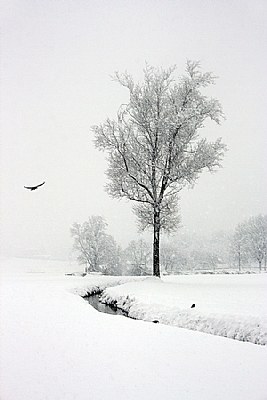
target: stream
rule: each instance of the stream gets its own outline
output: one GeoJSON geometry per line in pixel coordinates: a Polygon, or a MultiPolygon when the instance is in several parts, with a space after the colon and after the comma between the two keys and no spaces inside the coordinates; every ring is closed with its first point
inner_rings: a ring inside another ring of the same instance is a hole
{"type": "Polygon", "coordinates": [[[84,301],[85,300],[93,307],[94,307],[97,311],[114,315],[121,315],[127,317],[128,317],[128,313],[119,308],[118,308],[115,306],[105,304],[100,302],[100,296],[99,294],[96,294],[92,295],[84,297],[84,301]]]}

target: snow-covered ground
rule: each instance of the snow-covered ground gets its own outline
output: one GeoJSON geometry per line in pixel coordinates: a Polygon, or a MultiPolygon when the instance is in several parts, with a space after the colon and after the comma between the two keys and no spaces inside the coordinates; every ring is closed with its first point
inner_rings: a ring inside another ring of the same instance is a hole
{"type": "Polygon", "coordinates": [[[170,277],[166,277],[162,280],[151,278],[141,282],[131,282],[119,286],[107,288],[102,295],[102,301],[109,304],[114,304],[128,312],[130,317],[150,321],[156,320],[162,323],[222,336],[234,339],[265,345],[267,344],[267,274],[258,275],[201,275],[170,277]],[[192,304],[196,305],[191,308],[192,304]]]}
{"type": "MultiPolygon", "coordinates": [[[[20,274],[2,273],[0,284],[1,288],[0,341],[1,350],[0,369],[0,400],[86,400],[90,399],[99,400],[130,400],[134,399],[147,400],[167,399],[174,400],[262,400],[267,399],[267,382],[266,377],[267,355],[267,347],[174,327],[99,313],[87,304],[77,293],[96,286],[102,287],[117,283],[119,278],[92,276],[87,278],[66,276],[58,273],[33,273],[21,273],[27,270],[21,261],[20,274]]],[[[183,287],[186,283],[178,282],[175,277],[172,282],[156,283],[165,287],[183,287]]],[[[153,285],[153,278],[142,282],[117,286],[116,290],[131,285],[136,288],[146,284],[153,285]]],[[[167,289],[163,289],[160,302],[165,298],[162,306],[167,306],[172,302],[167,289]]],[[[239,286],[237,277],[236,283],[222,297],[229,305],[228,296],[239,286]]],[[[245,305],[249,303],[252,290],[247,282],[248,292],[243,300],[245,305]]],[[[181,277],[187,280],[188,291],[193,280],[207,277],[181,277]]],[[[146,299],[150,304],[156,294],[151,290],[146,299]]],[[[191,298],[183,302],[183,307],[190,307],[191,298]]],[[[182,295],[179,288],[176,300],[182,295]]],[[[2,260],[2,267],[5,271],[6,263],[2,260]]],[[[254,281],[256,291],[259,284],[254,281]]],[[[260,308],[255,307],[257,316],[260,308]]],[[[200,307],[195,299],[196,307],[200,307]]],[[[248,275],[247,279],[255,276],[248,275]]],[[[216,300],[219,304],[219,295],[216,300]]]]}

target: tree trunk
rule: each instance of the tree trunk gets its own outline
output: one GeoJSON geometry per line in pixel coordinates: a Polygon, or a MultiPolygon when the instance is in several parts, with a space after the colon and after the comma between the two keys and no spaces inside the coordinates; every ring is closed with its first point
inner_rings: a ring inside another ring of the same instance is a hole
{"type": "Polygon", "coordinates": [[[241,254],[239,250],[238,257],[238,264],[239,272],[241,272],[241,254]]]}
{"type": "Polygon", "coordinates": [[[154,210],[154,232],[153,251],[153,276],[155,276],[160,277],[160,273],[159,256],[159,251],[160,231],[160,213],[158,210],[154,210]]]}
{"type": "Polygon", "coordinates": [[[259,272],[261,272],[262,268],[261,269],[262,260],[258,260],[259,264],[259,272]]]}

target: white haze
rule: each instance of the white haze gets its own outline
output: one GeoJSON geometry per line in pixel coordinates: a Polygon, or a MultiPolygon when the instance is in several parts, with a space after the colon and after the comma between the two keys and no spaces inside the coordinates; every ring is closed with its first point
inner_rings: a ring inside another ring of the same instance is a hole
{"type": "Polygon", "coordinates": [[[219,0],[209,1],[119,1],[68,0],[53,2],[38,2],[30,0],[6,1],[1,2],[2,28],[1,49],[1,252],[10,255],[49,255],[55,257],[68,257],[71,249],[70,226],[74,221],[83,222],[89,215],[103,215],[109,224],[109,231],[123,247],[138,235],[135,218],[131,211],[131,203],[112,199],[104,192],[106,163],[105,156],[94,148],[90,126],[101,122],[108,116],[113,117],[121,103],[127,102],[127,92],[111,80],[110,76],[115,70],[122,71],[127,70],[140,80],[145,62],[157,66],[167,67],[176,63],[178,76],[183,73],[187,59],[200,60],[203,70],[210,70],[220,77],[209,94],[221,100],[227,119],[220,127],[210,123],[204,131],[210,139],[222,136],[229,149],[223,163],[224,168],[216,174],[203,174],[194,189],[183,191],[180,204],[183,226],[189,230],[208,233],[219,230],[229,230],[246,217],[267,212],[266,167],[266,128],[267,124],[266,103],[267,90],[266,19],[267,3],[261,0],[224,2],[219,0]],[[41,183],[44,179],[47,183],[35,192],[26,191],[23,186],[41,183]]]}

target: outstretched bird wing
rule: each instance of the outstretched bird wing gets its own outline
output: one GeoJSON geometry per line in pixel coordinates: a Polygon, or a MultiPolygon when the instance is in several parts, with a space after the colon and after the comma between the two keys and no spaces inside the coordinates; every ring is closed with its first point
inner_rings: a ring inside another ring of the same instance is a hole
{"type": "Polygon", "coordinates": [[[37,188],[45,184],[45,180],[44,182],[36,186],[37,188]]]}

